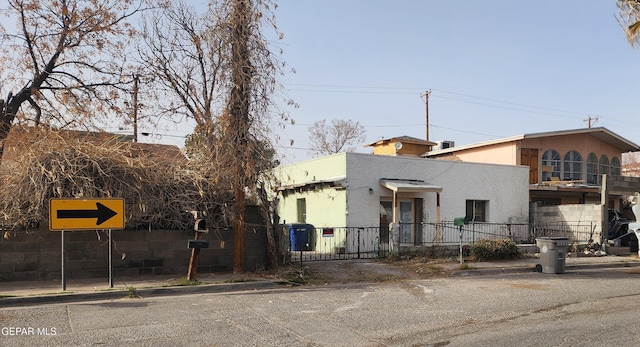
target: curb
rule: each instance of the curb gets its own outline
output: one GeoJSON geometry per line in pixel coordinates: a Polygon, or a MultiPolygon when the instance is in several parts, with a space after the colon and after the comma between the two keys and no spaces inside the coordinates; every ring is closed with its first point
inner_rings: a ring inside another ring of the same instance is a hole
{"type": "MultiPolygon", "coordinates": [[[[275,289],[282,288],[283,284],[271,281],[253,281],[249,282],[226,283],[220,284],[207,284],[188,286],[157,287],[136,289],[135,294],[142,298],[160,297],[174,295],[204,294],[233,292],[254,290],[275,289]]],[[[87,301],[118,300],[126,298],[129,290],[118,289],[110,291],[85,293],[77,293],[10,297],[0,299],[0,307],[10,307],[25,306],[47,304],[54,304],[87,301]]]]}
{"type": "MultiPolygon", "coordinates": [[[[521,273],[536,272],[536,263],[532,263],[527,266],[498,267],[486,268],[481,268],[466,270],[457,270],[451,273],[451,277],[455,277],[479,275],[514,274],[521,273]]],[[[599,269],[608,269],[623,268],[640,267],[640,262],[616,262],[614,263],[605,263],[581,264],[565,265],[565,273],[573,271],[599,269]]]]}

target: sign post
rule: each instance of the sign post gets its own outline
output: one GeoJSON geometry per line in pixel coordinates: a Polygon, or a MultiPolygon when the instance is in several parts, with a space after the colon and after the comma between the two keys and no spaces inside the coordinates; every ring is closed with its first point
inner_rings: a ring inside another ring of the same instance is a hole
{"type": "Polygon", "coordinates": [[[113,288],[112,262],[112,237],[111,233],[112,229],[120,230],[125,228],[124,205],[124,199],[106,198],[89,198],[69,199],[53,198],[49,200],[49,229],[52,231],[61,231],[61,250],[62,254],[61,271],[62,290],[66,291],[65,264],[65,253],[64,248],[65,244],[64,235],[65,230],[87,230],[108,229],[109,235],[109,280],[110,288],[113,288]]]}
{"type": "Polygon", "coordinates": [[[113,288],[114,284],[113,277],[112,255],[112,230],[110,229],[108,230],[109,246],[108,252],[109,254],[109,288],[113,288]]]}
{"type": "Polygon", "coordinates": [[[463,236],[463,227],[466,223],[465,218],[463,217],[457,217],[455,218],[454,219],[454,225],[459,226],[459,235],[460,239],[459,248],[460,264],[464,263],[463,256],[463,248],[462,244],[463,236]]]}
{"type": "Polygon", "coordinates": [[[61,262],[61,279],[62,291],[66,291],[66,287],[65,268],[65,254],[64,247],[65,249],[64,236],[64,230],[62,230],[61,233],[61,255],[62,253],[61,262]]]}

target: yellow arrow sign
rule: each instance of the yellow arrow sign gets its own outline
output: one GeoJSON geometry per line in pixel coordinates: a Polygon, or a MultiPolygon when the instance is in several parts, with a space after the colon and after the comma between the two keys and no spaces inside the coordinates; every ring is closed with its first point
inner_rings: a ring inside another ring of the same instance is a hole
{"type": "Polygon", "coordinates": [[[124,229],[125,224],[124,211],[124,199],[104,199],[50,199],[49,204],[49,228],[51,231],[72,230],[119,229],[124,229]]]}

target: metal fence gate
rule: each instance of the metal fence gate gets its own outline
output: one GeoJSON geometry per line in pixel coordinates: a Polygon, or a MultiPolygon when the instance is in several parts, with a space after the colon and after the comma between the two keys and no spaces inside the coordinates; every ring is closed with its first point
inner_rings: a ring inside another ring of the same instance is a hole
{"type": "Polygon", "coordinates": [[[306,261],[321,260],[375,258],[386,256],[389,248],[388,233],[377,227],[347,227],[325,228],[315,228],[309,227],[305,229],[301,229],[290,228],[290,253],[291,261],[306,261]]]}

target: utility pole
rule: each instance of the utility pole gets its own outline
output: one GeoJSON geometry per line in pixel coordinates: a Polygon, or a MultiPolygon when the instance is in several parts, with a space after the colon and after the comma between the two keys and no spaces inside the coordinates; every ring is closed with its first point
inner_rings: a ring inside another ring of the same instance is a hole
{"type": "Polygon", "coordinates": [[[593,116],[595,117],[590,116],[582,121],[586,122],[588,124],[588,128],[591,128],[592,126],[592,124],[595,124],[598,120],[598,116],[593,116]],[[592,122],[593,120],[593,123],[592,122]]]}
{"type": "Polygon", "coordinates": [[[138,141],[138,130],[137,126],[138,114],[138,82],[139,78],[138,74],[136,74],[132,77],[134,78],[133,93],[133,126],[134,138],[133,142],[137,143],[138,141]]]}
{"type": "Polygon", "coordinates": [[[431,93],[431,90],[428,90],[424,92],[426,93],[421,94],[421,98],[424,97],[424,99],[426,107],[426,113],[425,111],[426,117],[426,136],[425,140],[429,142],[429,97],[431,93]]]}

